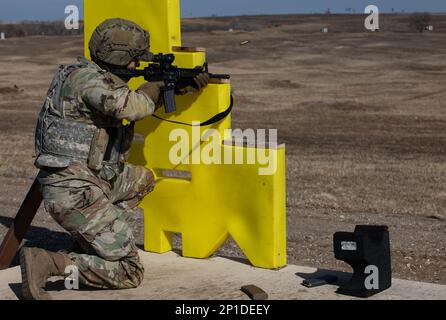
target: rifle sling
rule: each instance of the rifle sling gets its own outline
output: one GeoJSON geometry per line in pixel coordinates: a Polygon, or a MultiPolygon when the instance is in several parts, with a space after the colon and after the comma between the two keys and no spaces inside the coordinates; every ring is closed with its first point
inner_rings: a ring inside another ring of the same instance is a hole
{"type": "MultiPolygon", "coordinates": [[[[228,116],[231,112],[233,107],[234,101],[233,97],[231,94],[230,100],[231,100],[230,104],[228,108],[222,112],[217,114],[208,120],[200,124],[201,127],[210,125],[218,122],[222,120],[228,116]]],[[[187,123],[176,121],[165,119],[153,114],[152,116],[160,120],[165,121],[176,124],[184,125],[189,126],[198,126],[188,123],[187,123]]]]}

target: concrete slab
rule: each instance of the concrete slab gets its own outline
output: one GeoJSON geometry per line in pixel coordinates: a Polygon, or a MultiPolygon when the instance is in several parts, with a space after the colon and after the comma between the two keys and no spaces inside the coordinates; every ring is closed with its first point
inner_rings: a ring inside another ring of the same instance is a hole
{"type": "MultiPolygon", "coordinates": [[[[99,299],[121,300],[130,299],[250,299],[239,290],[243,285],[254,284],[267,292],[270,299],[325,299],[342,300],[355,298],[341,295],[335,293],[337,286],[330,285],[309,289],[301,285],[303,278],[329,273],[338,275],[341,281],[348,280],[349,274],[293,265],[289,265],[281,270],[269,270],[254,268],[242,259],[215,257],[205,260],[184,258],[173,252],[159,255],[140,251],[146,272],[144,282],[139,288],[127,290],[110,290],[78,291],[64,290],[63,280],[54,279],[47,285],[53,299],[77,300],[84,299],[90,300],[99,299]]],[[[433,284],[394,279],[391,288],[368,299],[423,299],[446,300],[446,286],[433,284]]],[[[0,271],[0,300],[9,299],[20,299],[21,283],[20,267],[0,271]]]]}

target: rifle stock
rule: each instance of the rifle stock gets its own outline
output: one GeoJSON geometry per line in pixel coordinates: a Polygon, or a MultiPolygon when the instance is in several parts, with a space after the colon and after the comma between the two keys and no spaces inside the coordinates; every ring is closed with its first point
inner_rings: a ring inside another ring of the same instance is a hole
{"type": "Polygon", "coordinates": [[[9,267],[28,229],[38,210],[43,199],[40,188],[40,184],[36,178],[33,183],[21,205],[21,206],[2,243],[0,246],[0,271],[9,267]]]}

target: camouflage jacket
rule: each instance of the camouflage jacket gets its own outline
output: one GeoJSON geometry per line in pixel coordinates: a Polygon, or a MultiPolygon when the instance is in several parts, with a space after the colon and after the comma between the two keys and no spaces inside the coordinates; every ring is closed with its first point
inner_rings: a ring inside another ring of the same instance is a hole
{"type": "Polygon", "coordinates": [[[155,104],[144,91],[131,91],[126,83],[118,77],[102,69],[94,63],[84,58],[78,58],[78,64],[66,65],[61,66],[55,76],[48,91],[47,97],[38,118],[35,137],[36,157],[35,165],[39,168],[63,168],[68,166],[75,160],[87,163],[91,169],[102,170],[108,179],[118,172],[124,161],[124,156],[129,150],[133,136],[133,122],[141,119],[152,114],[155,109],[155,104]],[[122,123],[123,119],[131,121],[132,125],[124,127],[122,123]],[[93,156],[95,164],[91,164],[93,156]]]}

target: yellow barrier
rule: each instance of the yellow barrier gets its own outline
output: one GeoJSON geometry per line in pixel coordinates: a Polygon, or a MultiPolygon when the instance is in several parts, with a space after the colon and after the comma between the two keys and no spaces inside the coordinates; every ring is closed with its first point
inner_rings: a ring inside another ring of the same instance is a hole
{"type": "MultiPolygon", "coordinates": [[[[278,268],[286,265],[285,154],[284,146],[257,147],[253,146],[234,146],[232,141],[218,141],[218,148],[211,148],[212,140],[202,142],[200,138],[210,128],[215,129],[219,137],[229,137],[225,129],[231,129],[231,120],[229,116],[218,123],[204,127],[192,127],[175,124],[151,117],[137,123],[136,132],[141,136],[134,143],[129,161],[150,168],[184,170],[191,171],[192,180],[164,179],[159,180],[154,191],[143,200],[141,206],[144,210],[145,250],[160,253],[172,250],[172,233],[182,233],[183,256],[198,258],[209,257],[231,236],[254,266],[266,268],[278,268]],[[275,173],[268,175],[259,175],[259,169],[263,167],[257,160],[251,164],[191,164],[202,153],[211,149],[221,155],[230,154],[233,159],[236,152],[246,160],[248,153],[264,151],[274,159],[275,173]],[[169,141],[174,129],[180,129],[189,137],[188,164],[173,165],[169,158],[169,154],[178,141],[169,141]]],[[[181,47],[179,0],[135,0],[127,2],[120,0],[85,0],[85,52],[88,57],[88,41],[95,27],[107,18],[120,18],[132,20],[151,33],[151,52],[175,53],[176,59],[174,64],[180,67],[190,68],[204,64],[205,52],[175,52],[174,47],[181,47]]],[[[161,118],[189,123],[196,121],[202,122],[227,109],[230,103],[230,83],[211,84],[200,93],[176,97],[177,111],[171,114],[165,114],[162,108],[155,113],[161,118]]],[[[139,79],[129,82],[133,88],[144,80],[139,79]]]]}

